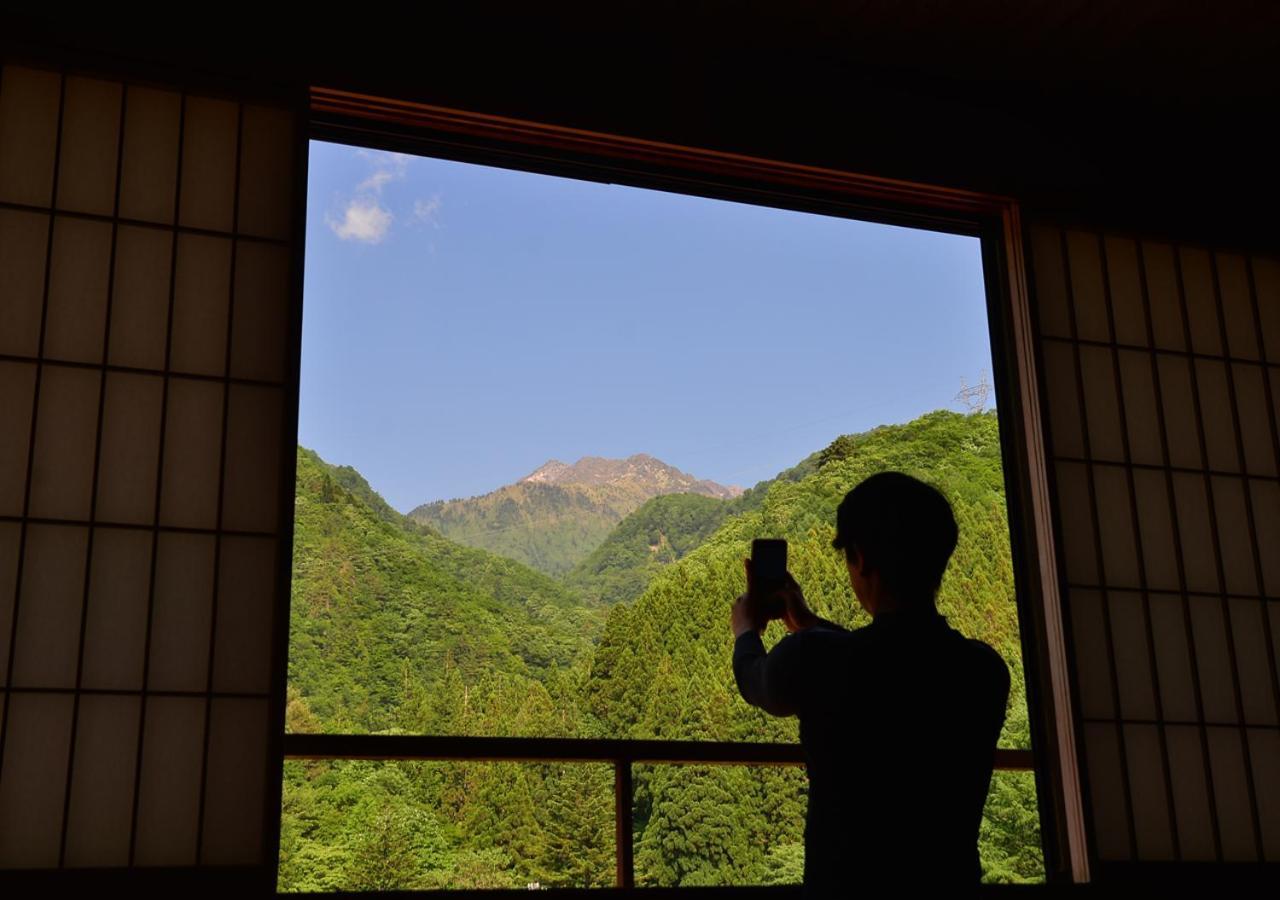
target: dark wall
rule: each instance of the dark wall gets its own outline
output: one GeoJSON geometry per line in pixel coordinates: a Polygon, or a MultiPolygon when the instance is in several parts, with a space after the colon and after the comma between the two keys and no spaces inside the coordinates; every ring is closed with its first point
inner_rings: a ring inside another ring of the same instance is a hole
{"type": "Polygon", "coordinates": [[[264,21],[254,7],[189,8],[181,25],[160,33],[114,15],[59,23],[38,15],[9,18],[4,40],[38,54],[48,45],[112,65],[178,67],[203,76],[281,85],[318,84],[554,123],[1016,196],[1034,211],[1175,236],[1265,248],[1276,243],[1271,211],[1280,196],[1268,131],[1280,92],[1280,4],[1174,4],[1129,0],[1125,4],[968,1],[960,4],[824,3],[491,4],[465,12],[409,16],[391,7],[346,8],[342,18],[316,12],[310,21],[264,21]]]}

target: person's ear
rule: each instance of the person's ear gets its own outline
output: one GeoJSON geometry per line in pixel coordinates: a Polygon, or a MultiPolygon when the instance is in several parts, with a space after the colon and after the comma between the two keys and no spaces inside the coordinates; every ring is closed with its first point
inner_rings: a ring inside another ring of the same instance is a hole
{"type": "Polygon", "coordinates": [[[860,576],[866,578],[869,574],[867,563],[864,557],[859,550],[855,549],[854,552],[853,566],[858,572],[860,576]]]}

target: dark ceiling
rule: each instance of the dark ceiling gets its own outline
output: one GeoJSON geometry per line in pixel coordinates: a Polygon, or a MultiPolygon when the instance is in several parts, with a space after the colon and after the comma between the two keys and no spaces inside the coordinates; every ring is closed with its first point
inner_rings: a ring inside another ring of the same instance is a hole
{"type": "Polygon", "coordinates": [[[1033,208],[1141,227],[1204,227],[1250,235],[1250,243],[1269,244],[1269,208],[1280,201],[1272,132],[1280,102],[1280,3],[1113,0],[918,2],[690,2],[517,4],[418,4],[412,12],[387,4],[308,11],[306,20],[263,19],[260,6],[185,7],[182,25],[160,34],[118,14],[80,15],[68,24],[38,13],[7,17],[4,40],[22,50],[70,47],[88,61],[126,57],[156,67],[190,66],[214,76],[274,83],[321,84],[591,129],[1016,195],[1033,208]]]}

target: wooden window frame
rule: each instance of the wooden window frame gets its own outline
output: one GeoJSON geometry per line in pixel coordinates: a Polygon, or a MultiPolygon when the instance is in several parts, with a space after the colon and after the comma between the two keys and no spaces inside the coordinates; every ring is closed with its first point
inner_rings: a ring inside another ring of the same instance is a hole
{"type": "MultiPolygon", "coordinates": [[[[307,144],[317,140],[588,180],[601,181],[979,237],[981,244],[996,389],[1002,403],[1000,430],[1032,744],[1032,750],[999,750],[996,768],[1035,770],[1047,877],[1050,882],[1088,881],[1090,858],[1077,757],[1080,729],[1071,700],[1068,656],[1060,603],[1060,570],[1055,551],[1036,348],[1023,254],[1026,238],[1018,204],[1012,198],[565,127],[323,87],[310,88],[307,121],[301,141],[295,225],[299,257],[295,283],[291,416],[295,423],[301,342],[302,271],[307,144]]],[[[278,713],[275,756],[282,763],[268,797],[280,797],[284,759],[332,759],[610,762],[615,770],[616,886],[633,888],[631,766],[636,763],[803,764],[800,745],[714,742],[469,737],[285,734],[283,712],[289,635],[285,626],[277,647],[278,713]]],[[[288,623],[290,554],[281,554],[282,614],[278,621],[288,623]]],[[[279,806],[268,812],[273,858],[279,853],[279,806]]],[[[281,478],[291,510],[295,473],[292,453],[281,478]]]]}

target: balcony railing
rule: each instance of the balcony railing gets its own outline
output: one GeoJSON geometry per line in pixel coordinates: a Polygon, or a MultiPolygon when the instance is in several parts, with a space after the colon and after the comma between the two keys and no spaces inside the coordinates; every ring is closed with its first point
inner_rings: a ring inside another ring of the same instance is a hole
{"type": "MultiPolygon", "coordinates": [[[[632,800],[632,766],[637,763],[686,764],[718,764],[800,766],[805,762],[800,744],[607,739],[382,735],[287,734],[284,743],[285,759],[432,760],[486,762],[609,762],[614,766],[614,796],[616,887],[634,887],[632,800]]],[[[996,770],[1031,770],[1034,764],[1030,750],[996,749],[996,770]]]]}

